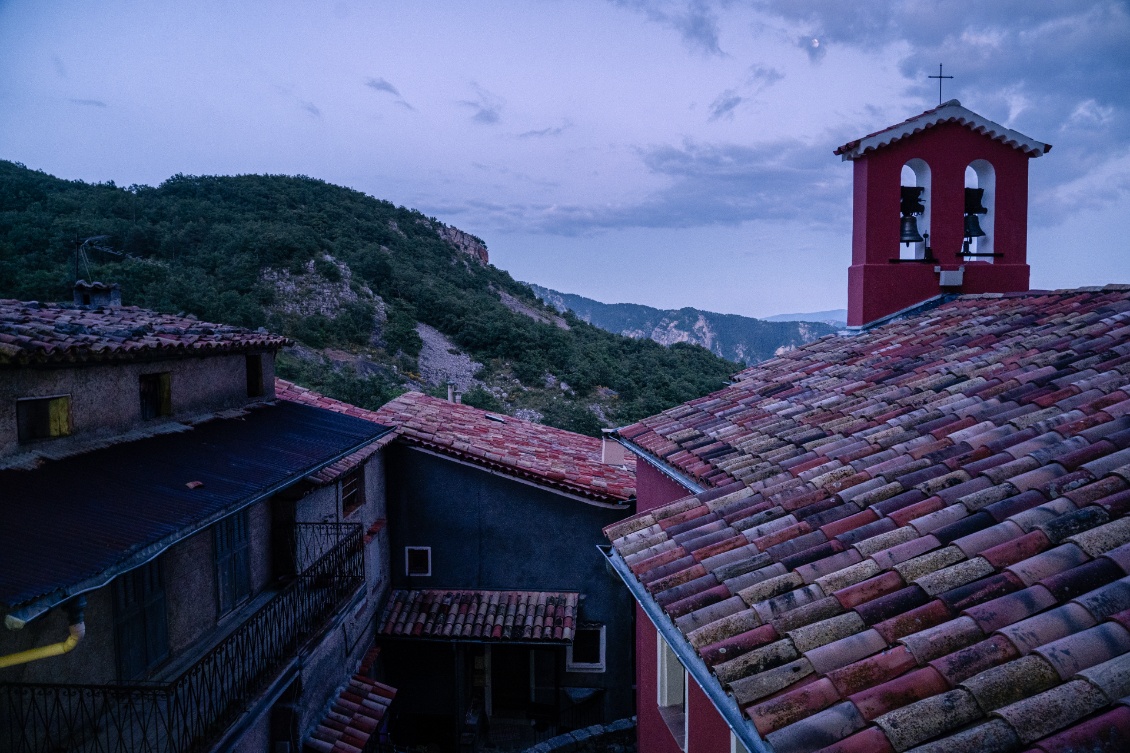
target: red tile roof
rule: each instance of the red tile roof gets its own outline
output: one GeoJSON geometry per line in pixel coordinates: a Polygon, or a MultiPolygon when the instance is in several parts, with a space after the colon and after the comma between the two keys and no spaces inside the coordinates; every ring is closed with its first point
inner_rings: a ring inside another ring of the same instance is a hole
{"type": "MultiPolygon", "coordinates": [[[[303,745],[305,753],[348,753],[365,749],[374,734],[380,735],[388,708],[397,694],[396,689],[366,677],[364,665],[361,672],[353,676],[331,706],[328,712],[303,745]]],[[[375,649],[370,651],[364,663],[369,665],[379,650],[375,649]]]]}
{"type": "Polygon", "coordinates": [[[137,359],[158,353],[162,356],[203,355],[210,353],[273,349],[289,344],[287,338],[227,325],[211,324],[187,317],[159,313],[135,307],[79,308],[64,304],[53,304],[0,299],[0,365],[16,365],[137,359]]]}
{"type": "Polygon", "coordinates": [[[606,503],[622,503],[635,496],[634,458],[627,458],[625,466],[614,466],[601,462],[601,440],[508,416],[501,416],[466,405],[452,403],[416,392],[409,392],[391,401],[374,412],[346,404],[283,380],[276,380],[276,394],[280,398],[346,413],[397,428],[398,436],[408,443],[547,486],[606,503]]]}
{"type": "Polygon", "coordinates": [[[1051,145],[1040,142],[985,118],[963,107],[957,99],[950,100],[905,121],[847,143],[834,150],[834,154],[842,156],[844,160],[856,159],[871,151],[882,148],[902,139],[943,123],[957,123],[1021,151],[1034,158],[1050,151],[1051,145]]]}
{"type": "Polygon", "coordinates": [[[732,386],[625,428],[620,433],[647,453],[696,479],[709,490],[626,519],[605,529],[619,555],[776,752],[881,750],[945,752],[1080,749],[1111,737],[1095,750],[1130,750],[1130,727],[1120,701],[1130,695],[1130,294],[1130,285],[1045,293],[968,296],[852,337],[828,337],[741,372],[732,386]]]}
{"type": "Polygon", "coordinates": [[[572,592],[546,592],[467,590],[394,590],[379,622],[378,635],[397,637],[447,640],[571,642],[576,622],[579,594],[572,592]]]}

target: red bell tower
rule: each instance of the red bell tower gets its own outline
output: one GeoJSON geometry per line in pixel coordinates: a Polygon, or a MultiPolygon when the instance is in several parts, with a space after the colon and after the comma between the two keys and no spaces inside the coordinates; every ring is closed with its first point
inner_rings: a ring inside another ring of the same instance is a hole
{"type": "Polygon", "coordinates": [[[975,293],[1028,291],[1029,267],[1026,260],[1028,193],[1028,160],[1046,153],[1051,147],[986,119],[950,100],[909,120],[839,147],[834,153],[854,163],[852,264],[849,270],[848,326],[862,326],[943,293],[975,293]]]}

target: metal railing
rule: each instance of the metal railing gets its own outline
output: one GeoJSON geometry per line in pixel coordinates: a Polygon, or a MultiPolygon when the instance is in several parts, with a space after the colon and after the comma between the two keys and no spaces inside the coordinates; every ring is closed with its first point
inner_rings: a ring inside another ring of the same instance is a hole
{"type": "Polygon", "coordinates": [[[267,685],[281,667],[364,581],[362,530],[358,524],[296,524],[294,541],[296,560],[311,563],[229,635],[170,682],[93,685],[35,684],[0,684],[0,750],[21,753],[72,751],[79,753],[188,753],[202,749],[216,739],[246,708],[247,702],[267,685]]]}

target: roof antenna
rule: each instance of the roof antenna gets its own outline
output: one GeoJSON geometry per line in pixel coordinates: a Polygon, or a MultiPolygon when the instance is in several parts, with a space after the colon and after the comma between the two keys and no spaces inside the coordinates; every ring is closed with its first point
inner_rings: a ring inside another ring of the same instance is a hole
{"type": "Polygon", "coordinates": [[[939,107],[942,103],[942,87],[943,79],[954,79],[952,75],[947,76],[942,74],[943,72],[943,67],[941,63],[939,63],[939,75],[929,75],[928,78],[934,79],[934,78],[938,79],[939,93],[939,101],[938,99],[939,107]]]}

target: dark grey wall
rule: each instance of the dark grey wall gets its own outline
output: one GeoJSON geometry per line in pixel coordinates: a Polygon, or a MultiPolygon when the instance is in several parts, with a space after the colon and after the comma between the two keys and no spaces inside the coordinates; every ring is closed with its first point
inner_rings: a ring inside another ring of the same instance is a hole
{"type": "Polygon", "coordinates": [[[630,509],[603,508],[398,444],[387,447],[388,499],[392,584],[395,589],[419,588],[577,591],[584,595],[579,618],[606,624],[606,671],[602,673],[565,673],[562,651],[561,669],[564,686],[605,688],[608,718],[631,715],[633,707],[633,603],[626,589],[607,567],[596,545],[606,543],[601,528],[630,514],[630,509]],[[407,577],[405,570],[405,546],[430,546],[432,550],[432,576],[407,577]]]}

